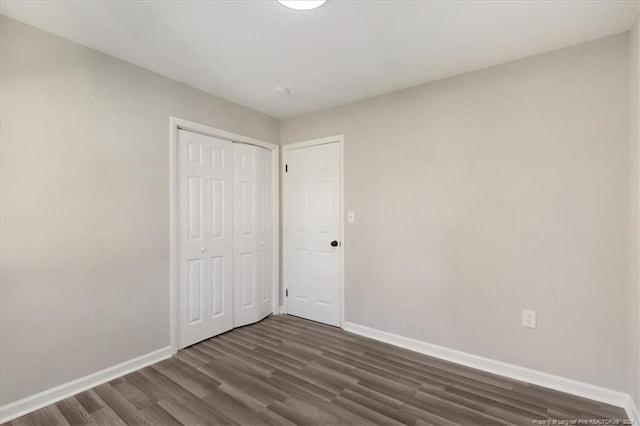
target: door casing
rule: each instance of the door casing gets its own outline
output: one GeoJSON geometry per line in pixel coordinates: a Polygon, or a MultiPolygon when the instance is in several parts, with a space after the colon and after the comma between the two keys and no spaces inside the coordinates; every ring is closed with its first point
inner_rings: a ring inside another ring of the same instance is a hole
{"type": "Polygon", "coordinates": [[[170,326],[170,344],[173,355],[178,352],[178,286],[179,282],[178,269],[179,254],[178,191],[179,166],[178,161],[178,130],[180,129],[202,134],[216,138],[253,145],[265,148],[271,151],[272,157],[272,211],[271,215],[273,238],[272,277],[273,287],[272,292],[273,310],[274,314],[280,313],[279,305],[280,293],[279,289],[280,275],[280,257],[279,222],[280,215],[279,202],[279,174],[274,172],[279,169],[279,145],[204,125],[176,117],[170,116],[170,268],[170,284],[169,288],[170,312],[169,322],[170,326]]]}
{"type": "MultiPolygon", "coordinates": [[[[340,326],[344,329],[345,317],[345,284],[344,254],[347,247],[344,237],[344,218],[345,214],[344,209],[344,135],[335,135],[332,136],[288,144],[281,147],[282,151],[280,173],[281,171],[281,182],[284,182],[285,167],[288,153],[291,150],[320,145],[333,143],[337,143],[339,147],[339,181],[338,185],[339,191],[339,201],[340,237],[342,248],[340,255],[339,293],[340,297],[340,326]]],[[[288,286],[288,280],[287,265],[290,260],[287,257],[286,236],[287,228],[283,225],[282,244],[282,256],[283,260],[282,277],[283,284],[281,289],[283,304],[281,311],[283,313],[288,313],[287,300],[285,293],[288,286]]],[[[287,222],[287,207],[289,200],[287,200],[287,194],[283,192],[282,201],[283,223],[287,222]]]]}

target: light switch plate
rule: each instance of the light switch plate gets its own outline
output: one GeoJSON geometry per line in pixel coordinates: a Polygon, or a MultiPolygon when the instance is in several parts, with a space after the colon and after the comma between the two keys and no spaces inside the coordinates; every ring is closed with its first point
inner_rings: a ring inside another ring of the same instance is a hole
{"type": "Polygon", "coordinates": [[[531,328],[535,329],[537,325],[537,316],[536,311],[528,310],[523,310],[522,313],[522,326],[524,327],[531,328]]]}
{"type": "Polygon", "coordinates": [[[348,214],[348,222],[352,222],[351,223],[355,222],[355,212],[353,211],[349,211],[348,214]]]}

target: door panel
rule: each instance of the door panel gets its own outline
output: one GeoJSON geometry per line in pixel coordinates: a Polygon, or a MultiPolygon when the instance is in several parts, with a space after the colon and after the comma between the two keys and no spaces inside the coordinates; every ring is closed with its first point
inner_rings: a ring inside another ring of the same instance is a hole
{"type": "Polygon", "coordinates": [[[202,263],[202,259],[193,259],[188,261],[188,311],[189,325],[192,325],[202,321],[202,282],[203,276],[202,263]]]}
{"type": "Polygon", "coordinates": [[[202,238],[202,206],[203,202],[202,183],[202,177],[198,176],[188,176],[188,211],[187,215],[188,221],[188,228],[189,230],[188,235],[190,240],[198,240],[202,238]]]}
{"type": "Polygon", "coordinates": [[[225,314],[225,308],[223,302],[225,298],[225,260],[224,256],[216,256],[211,258],[211,278],[212,296],[211,303],[213,308],[212,311],[212,318],[225,314]]]}
{"type": "Polygon", "coordinates": [[[255,292],[257,288],[257,274],[258,238],[257,226],[258,208],[257,188],[258,184],[258,147],[242,144],[233,144],[234,166],[234,217],[236,217],[234,235],[234,272],[235,276],[234,295],[234,328],[256,322],[258,317],[257,300],[255,292]]]}
{"type": "Polygon", "coordinates": [[[331,241],[340,241],[341,234],[340,191],[340,147],[338,142],[289,150],[286,153],[287,171],[284,176],[284,206],[286,219],[284,224],[285,285],[289,292],[287,301],[290,314],[337,326],[341,324],[341,245],[332,248],[331,241]]]}
{"type": "Polygon", "coordinates": [[[254,294],[253,290],[256,282],[254,274],[255,270],[255,252],[249,252],[247,253],[242,253],[240,261],[241,267],[240,288],[241,292],[241,296],[239,299],[241,309],[254,307],[254,294]]]}
{"type": "Polygon", "coordinates": [[[262,319],[273,312],[273,273],[272,269],[273,261],[272,208],[272,156],[271,151],[263,148],[258,148],[258,184],[259,188],[258,195],[258,220],[257,224],[258,232],[258,280],[259,319],[262,319]]]}
{"type": "Polygon", "coordinates": [[[232,193],[227,189],[232,183],[232,169],[226,165],[231,164],[232,146],[230,142],[190,132],[178,130],[179,200],[178,218],[179,224],[178,305],[179,349],[233,328],[232,303],[232,275],[226,272],[232,270],[233,243],[232,236],[232,193]]]}
{"type": "Polygon", "coordinates": [[[224,238],[224,219],[225,191],[225,181],[220,179],[210,179],[211,197],[211,207],[210,238],[224,238]]]}

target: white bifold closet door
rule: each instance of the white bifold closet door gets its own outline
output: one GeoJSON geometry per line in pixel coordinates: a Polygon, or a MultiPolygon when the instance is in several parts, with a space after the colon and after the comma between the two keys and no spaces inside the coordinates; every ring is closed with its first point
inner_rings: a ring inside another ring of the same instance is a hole
{"type": "Polygon", "coordinates": [[[178,135],[179,188],[178,192],[179,238],[178,273],[179,277],[178,298],[179,347],[185,347],[233,328],[233,230],[232,189],[233,143],[190,132],[179,130],[178,135]]]}
{"type": "Polygon", "coordinates": [[[272,176],[270,151],[255,146],[233,143],[234,215],[234,317],[233,326],[237,327],[256,322],[272,312],[272,237],[271,224],[271,184],[272,176]]]}
{"type": "Polygon", "coordinates": [[[272,215],[272,162],[271,151],[251,145],[240,144],[186,131],[178,130],[178,165],[179,169],[178,196],[178,239],[178,348],[183,348],[236,327],[259,321],[272,312],[273,254],[272,215]]]}

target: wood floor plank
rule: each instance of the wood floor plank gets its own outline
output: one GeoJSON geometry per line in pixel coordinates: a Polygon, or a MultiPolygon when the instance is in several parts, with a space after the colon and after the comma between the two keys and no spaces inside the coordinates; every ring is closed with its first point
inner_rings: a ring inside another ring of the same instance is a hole
{"type": "Polygon", "coordinates": [[[111,384],[116,391],[117,391],[133,405],[139,410],[142,410],[154,403],[154,401],[125,378],[123,377],[116,381],[112,381],[111,384]]]}
{"type": "Polygon", "coordinates": [[[448,400],[442,397],[418,391],[414,397],[405,401],[405,403],[427,410],[441,413],[446,418],[454,419],[462,423],[473,424],[509,425],[513,423],[506,419],[500,419],[490,414],[486,413],[482,410],[468,404],[462,404],[452,400],[448,400]]]}
{"type": "Polygon", "coordinates": [[[250,375],[262,377],[270,377],[276,369],[273,367],[253,359],[244,357],[230,357],[223,360],[231,366],[234,367],[243,372],[250,375]]]}
{"type": "Polygon", "coordinates": [[[218,387],[220,391],[225,393],[249,409],[256,413],[264,410],[268,405],[256,398],[252,395],[237,388],[232,385],[227,384],[223,384],[218,387]]]}
{"type": "Polygon", "coordinates": [[[99,425],[122,426],[128,425],[110,409],[108,407],[104,407],[98,410],[97,410],[90,414],[92,419],[95,424],[99,425]]]}
{"type": "Polygon", "coordinates": [[[274,383],[279,379],[291,385],[303,388],[314,394],[318,397],[326,401],[331,401],[339,394],[339,390],[332,392],[325,387],[317,385],[313,380],[308,380],[299,376],[293,375],[283,371],[276,371],[269,382],[274,383]]]}
{"type": "Polygon", "coordinates": [[[265,409],[257,414],[257,415],[265,425],[280,426],[291,426],[296,424],[292,422],[272,411],[268,409],[265,409]]]}
{"type": "Polygon", "coordinates": [[[175,400],[171,399],[162,399],[156,403],[161,407],[168,413],[184,425],[199,426],[206,425],[207,421],[203,420],[181,403],[175,400]]]}
{"type": "Polygon", "coordinates": [[[298,425],[335,425],[343,423],[338,417],[334,416],[330,413],[325,412],[293,397],[291,397],[283,402],[279,401],[274,401],[268,408],[273,411],[292,422],[298,425]]]}
{"type": "Polygon", "coordinates": [[[205,354],[190,347],[180,351],[175,355],[176,358],[182,361],[192,367],[197,369],[199,367],[211,361],[211,358],[205,354]]]}
{"type": "Polygon", "coordinates": [[[226,393],[216,389],[205,397],[203,400],[215,409],[223,413],[233,420],[242,425],[257,424],[261,423],[260,419],[256,416],[256,412],[246,406],[226,393]]]}
{"type": "Polygon", "coordinates": [[[123,396],[116,391],[109,383],[107,383],[93,388],[96,393],[115,414],[119,417],[127,424],[143,424],[143,419],[134,405],[123,396]]]}
{"type": "Polygon", "coordinates": [[[352,334],[337,328],[290,316],[270,316],[259,323],[234,330],[181,350],[176,356],[124,376],[14,420],[6,426],[63,425],[350,425],[437,426],[470,425],[531,425],[534,420],[627,420],[624,411],[620,408],[462,366],[352,334]]]}
{"type": "Polygon", "coordinates": [[[343,387],[336,383],[332,378],[323,376],[319,377],[311,373],[307,369],[287,368],[281,368],[283,369],[276,370],[273,375],[275,377],[283,375],[287,376],[291,376],[311,384],[320,388],[325,392],[335,395],[339,394],[342,391],[343,387]]]}
{"type": "Polygon", "coordinates": [[[152,425],[181,426],[184,424],[181,422],[160,406],[156,403],[152,403],[152,404],[145,407],[140,413],[143,418],[147,424],[152,425]]]}
{"type": "Polygon", "coordinates": [[[208,405],[189,391],[159,372],[152,368],[142,369],[143,374],[160,386],[167,389],[168,399],[174,399],[184,405],[186,409],[202,419],[213,424],[237,424],[223,414],[215,410],[208,405]]]}
{"type": "Polygon", "coordinates": [[[436,426],[456,426],[460,424],[439,415],[435,413],[429,411],[425,411],[413,406],[405,405],[398,410],[400,414],[410,416],[415,416],[416,420],[416,424],[419,423],[431,425],[436,426]]]}
{"type": "Polygon", "coordinates": [[[99,409],[103,406],[94,398],[94,394],[92,390],[89,390],[75,395],[74,397],[82,406],[86,411],[90,414],[99,409]]]}
{"type": "Polygon", "coordinates": [[[285,383],[283,380],[279,385],[284,387],[289,386],[290,388],[290,394],[294,394],[297,400],[299,400],[324,412],[327,412],[340,419],[342,424],[366,424],[367,422],[366,418],[360,416],[356,413],[336,404],[332,404],[332,402],[321,399],[314,393],[303,386],[294,385],[290,383],[285,383]]]}
{"type": "MultiPolygon", "coordinates": [[[[379,399],[366,396],[359,392],[351,390],[346,390],[340,394],[336,400],[348,400],[349,402],[371,410],[383,416],[391,419],[395,421],[406,425],[410,425],[414,424],[418,417],[400,411],[404,404],[400,402],[396,404],[387,404],[379,401],[379,399]]],[[[361,391],[367,388],[357,388],[361,391]]],[[[375,396],[373,393],[368,396],[375,396]]]]}
{"type": "Polygon", "coordinates": [[[207,395],[211,389],[218,386],[222,383],[209,376],[203,374],[198,370],[184,363],[178,359],[170,359],[171,362],[168,368],[159,369],[160,372],[187,390],[200,398],[207,395]]]}
{"type": "Polygon", "coordinates": [[[71,426],[88,425],[92,425],[94,423],[90,415],[82,405],[78,401],[74,396],[55,403],[57,407],[66,420],[71,426]]]}
{"type": "Polygon", "coordinates": [[[379,425],[389,425],[396,426],[398,425],[413,424],[414,422],[413,418],[410,422],[404,423],[387,416],[380,412],[351,400],[342,396],[338,396],[332,401],[336,405],[342,407],[356,414],[364,419],[368,422],[379,425]]]}
{"type": "Polygon", "coordinates": [[[541,411],[534,412],[490,399],[481,397],[471,394],[457,393],[446,390],[433,389],[431,392],[435,395],[479,411],[483,411],[496,417],[503,418],[511,422],[520,423],[531,423],[533,419],[542,420],[547,418],[546,413],[541,411]]]}
{"type": "Polygon", "coordinates": [[[143,369],[124,376],[128,382],[135,386],[145,394],[151,401],[157,402],[170,396],[169,390],[153,379],[147,376],[151,370],[150,366],[143,369]]]}
{"type": "Polygon", "coordinates": [[[282,391],[261,381],[254,377],[247,374],[220,360],[217,360],[209,364],[200,368],[200,371],[217,379],[224,383],[229,383],[238,388],[252,394],[263,402],[270,403],[274,400],[278,400],[282,401],[290,396],[282,391]]]}
{"type": "Polygon", "coordinates": [[[346,389],[340,393],[340,396],[346,397],[363,404],[369,406],[365,401],[369,401],[372,407],[387,407],[392,410],[396,410],[403,406],[405,403],[397,399],[393,396],[388,395],[369,388],[360,384],[349,389],[346,389]],[[358,399],[354,399],[357,395],[358,399]]]}

